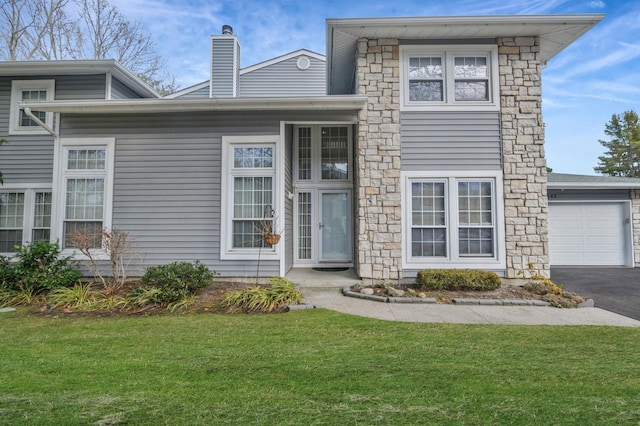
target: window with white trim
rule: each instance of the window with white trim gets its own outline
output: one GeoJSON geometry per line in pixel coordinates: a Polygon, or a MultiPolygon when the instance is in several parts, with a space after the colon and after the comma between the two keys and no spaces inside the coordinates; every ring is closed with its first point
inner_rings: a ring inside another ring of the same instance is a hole
{"type": "Polygon", "coordinates": [[[443,46],[407,46],[402,48],[401,72],[403,77],[402,103],[404,107],[422,108],[426,109],[445,106],[456,106],[470,108],[496,106],[498,97],[497,90],[497,49],[493,46],[469,46],[465,47],[443,46]]]}
{"type": "Polygon", "coordinates": [[[252,137],[223,137],[223,185],[224,199],[222,215],[222,257],[229,256],[239,259],[249,259],[261,252],[267,259],[270,253],[275,253],[276,248],[266,243],[261,233],[268,227],[274,232],[278,231],[275,190],[276,186],[276,137],[254,136],[252,137]]]}
{"type": "Polygon", "coordinates": [[[50,241],[51,215],[51,189],[20,188],[12,190],[0,190],[0,253],[15,253],[15,247],[34,241],[41,240],[50,241]]]}
{"type": "MultiPolygon", "coordinates": [[[[56,208],[58,220],[56,237],[60,239],[62,245],[64,249],[73,248],[68,237],[75,231],[85,230],[92,234],[103,228],[110,228],[111,222],[113,159],[115,142],[114,138],[63,139],[61,143],[59,166],[59,181],[57,189],[58,194],[56,208]]],[[[97,239],[94,243],[94,248],[101,249],[101,241],[97,239]]]]}
{"type": "MultiPolygon", "coordinates": [[[[54,99],[55,80],[13,80],[12,85],[9,130],[9,134],[47,134],[47,132],[25,113],[24,109],[19,106],[19,102],[28,102],[49,101],[54,99]]],[[[33,115],[50,127],[53,127],[53,113],[41,111],[32,110],[33,115]]]]}
{"type": "Polygon", "coordinates": [[[407,259],[411,262],[427,264],[433,262],[479,262],[497,259],[498,248],[496,182],[494,178],[455,177],[433,178],[409,177],[406,183],[405,205],[407,230],[407,259]]]}

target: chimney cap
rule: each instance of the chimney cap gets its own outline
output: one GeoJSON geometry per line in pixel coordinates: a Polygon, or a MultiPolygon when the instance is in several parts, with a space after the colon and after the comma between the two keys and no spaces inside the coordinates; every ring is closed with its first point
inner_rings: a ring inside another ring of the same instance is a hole
{"type": "Polygon", "coordinates": [[[225,35],[233,35],[233,28],[229,25],[223,25],[222,28],[222,34],[225,35]]]}

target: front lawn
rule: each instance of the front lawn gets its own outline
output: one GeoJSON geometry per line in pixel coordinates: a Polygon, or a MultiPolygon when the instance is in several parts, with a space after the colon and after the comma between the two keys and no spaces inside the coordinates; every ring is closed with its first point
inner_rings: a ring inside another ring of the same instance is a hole
{"type": "Polygon", "coordinates": [[[57,425],[162,425],[208,425],[233,424],[294,425],[533,424],[638,424],[640,417],[640,373],[637,362],[640,351],[640,333],[638,329],[601,327],[475,326],[386,322],[319,310],[299,311],[275,315],[209,315],[130,317],[40,317],[21,311],[0,314],[0,424],[57,425]]]}

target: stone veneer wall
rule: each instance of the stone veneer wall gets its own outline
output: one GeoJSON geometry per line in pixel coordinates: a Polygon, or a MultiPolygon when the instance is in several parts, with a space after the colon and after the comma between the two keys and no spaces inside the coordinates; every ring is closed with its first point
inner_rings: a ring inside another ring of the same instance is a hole
{"type": "Polygon", "coordinates": [[[631,190],[632,210],[632,221],[633,243],[634,262],[636,267],[640,266],[640,189],[631,190]]]}
{"type": "Polygon", "coordinates": [[[501,115],[503,157],[507,278],[529,277],[532,273],[548,277],[550,272],[549,265],[548,236],[548,209],[546,163],[544,152],[544,130],[541,109],[541,64],[539,58],[539,40],[533,37],[498,38],[501,115]]]}
{"type": "Polygon", "coordinates": [[[398,39],[359,39],[358,44],[357,69],[357,94],[369,96],[367,107],[360,112],[356,153],[356,187],[358,191],[356,199],[356,266],[360,277],[383,280],[395,280],[401,278],[402,242],[401,233],[400,127],[399,97],[400,93],[399,58],[398,39]]]}

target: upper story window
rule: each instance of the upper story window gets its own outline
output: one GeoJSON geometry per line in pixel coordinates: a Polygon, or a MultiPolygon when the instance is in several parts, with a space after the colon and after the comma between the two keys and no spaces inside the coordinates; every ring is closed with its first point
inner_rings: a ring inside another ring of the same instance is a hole
{"type": "Polygon", "coordinates": [[[428,110],[447,108],[472,109],[498,108],[497,50],[495,46],[404,46],[402,50],[401,73],[403,79],[402,83],[401,100],[403,109],[428,110]]]}
{"type": "MultiPolygon", "coordinates": [[[[54,96],[55,80],[14,80],[12,83],[12,88],[9,129],[9,134],[47,134],[46,130],[39,126],[19,105],[20,102],[33,102],[54,100],[54,96]]],[[[53,113],[41,111],[36,111],[32,110],[33,115],[50,127],[53,127],[53,113]]]]}

